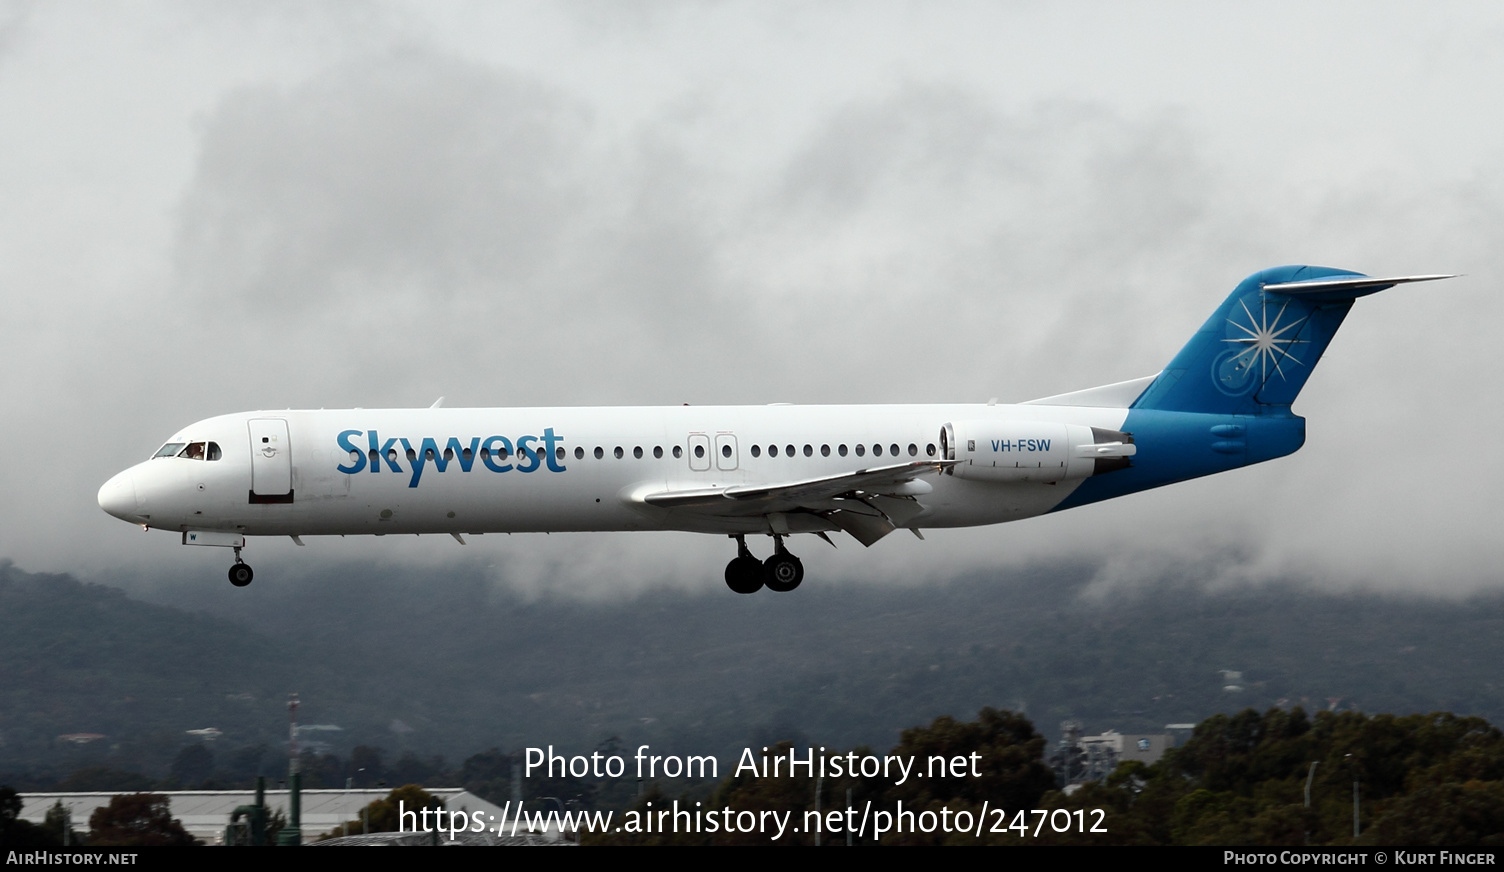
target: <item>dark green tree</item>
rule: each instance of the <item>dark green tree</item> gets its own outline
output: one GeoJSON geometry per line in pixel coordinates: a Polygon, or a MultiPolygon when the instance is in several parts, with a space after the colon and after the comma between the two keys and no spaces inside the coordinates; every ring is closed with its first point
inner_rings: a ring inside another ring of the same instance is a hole
{"type": "MultiPolygon", "coordinates": [[[[416,784],[408,784],[391,791],[385,798],[371,802],[366,806],[362,815],[319,836],[318,840],[339,837],[347,832],[351,834],[385,832],[397,832],[403,827],[402,812],[419,812],[423,809],[443,810],[445,806],[443,800],[433,796],[416,784]]],[[[412,830],[414,823],[413,817],[406,817],[406,828],[412,830]]],[[[431,815],[427,823],[431,827],[435,826],[431,815]]],[[[416,826],[422,827],[421,815],[416,826]]]]}
{"type": "Polygon", "coordinates": [[[65,842],[70,846],[75,846],[84,844],[86,840],[83,833],[71,827],[71,816],[60,799],[47,811],[42,827],[61,844],[65,842]],[[65,830],[67,837],[65,841],[65,830]]]}
{"type": "Polygon", "coordinates": [[[169,798],[161,794],[138,793],[114,796],[108,805],[95,810],[90,819],[89,844],[95,846],[135,846],[192,845],[197,843],[170,814],[169,798]]]}
{"type": "Polygon", "coordinates": [[[51,847],[61,845],[61,837],[55,837],[45,828],[19,818],[24,806],[23,801],[15,790],[8,786],[0,786],[0,847],[26,848],[31,847],[51,847]]]}

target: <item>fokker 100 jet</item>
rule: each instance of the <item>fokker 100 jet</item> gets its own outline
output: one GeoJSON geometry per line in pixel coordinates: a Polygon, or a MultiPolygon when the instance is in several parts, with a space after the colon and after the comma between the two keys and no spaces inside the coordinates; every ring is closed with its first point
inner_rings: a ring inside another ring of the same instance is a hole
{"type": "Polygon", "coordinates": [[[1356,298],[1402,283],[1448,278],[1438,275],[1375,278],[1329,267],[1287,266],[1264,270],[1243,280],[1163,370],[1156,375],[1013,405],[717,406],[549,408],[262,411],[212,417],[181,429],[148,459],[114,476],[99,490],[98,502],[107,513],[136,525],[179,532],[183,544],[232,548],[231,583],[243,587],[254,575],[240,555],[248,537],[374,534],[471,534],[525,532],[676,530],[730,536],[738,552],[725,568],[725,582],[735,592],[791,591],[803,580],[803,564],[785,546],[793,534],[847,534],[868,547],[896,530],[988,525],[1041,515],[1281,457],[1303,446],[1305,421],[1291,412],[1292,403],[1356,298]],[[746,537],[772,537],[772,555],[758,560],[746,537]]]}

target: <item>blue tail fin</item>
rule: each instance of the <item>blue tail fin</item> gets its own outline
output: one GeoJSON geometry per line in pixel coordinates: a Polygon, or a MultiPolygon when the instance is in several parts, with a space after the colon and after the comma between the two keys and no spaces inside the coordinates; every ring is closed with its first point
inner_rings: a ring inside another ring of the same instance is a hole
{"type": "Polygon", "coordinates": [[[1294,265],[1266,269],[1244,279],[1131,407],[1138,409],[1247,415],[1286,414],[1351,307],[1354,299],[1401,283],[1437,279],[1448,276],[1418,276],[1374,279],[1354,272],[1324,267],[1294,265]]]}

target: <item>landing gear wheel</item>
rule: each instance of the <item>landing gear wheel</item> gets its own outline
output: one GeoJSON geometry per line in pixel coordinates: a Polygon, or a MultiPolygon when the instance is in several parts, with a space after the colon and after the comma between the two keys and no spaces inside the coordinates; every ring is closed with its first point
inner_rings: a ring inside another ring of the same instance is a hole
{"type": "Polygon", "coordinates": [[[735,535],[738,547],[738,556],[727,564],[725,572],[725,581],[730,589],[739,594],[754,594],[763,587],[765,575],[762,562],[753,556],[747,548],[744,536],[735,535]]]}
{"type": "Polygon", "coordinates": [[[764,582],[769,590],[781,593],[792,591],[800,585],[804,576],[802,562],[796,557],[786,552],[776,553],[763,562],[762,567],[765,577],[764,582]]]}
{"type": "Polygon", "coordinates": [[[230,567],[228,574],[228,578],[231,584],[237,587],[243,587],[250,584],[253,579],[254,575],[252,568],[248,564],[242,563],[236,563],[230,567]]]}
{"type": "Polygon", "coordinates": [[[749,555],[736,557],[727,564],[725,572],[726,583],[731,590],[739,594],[754,594],[764,586],[764,565],[754,557],[749,555]]]}

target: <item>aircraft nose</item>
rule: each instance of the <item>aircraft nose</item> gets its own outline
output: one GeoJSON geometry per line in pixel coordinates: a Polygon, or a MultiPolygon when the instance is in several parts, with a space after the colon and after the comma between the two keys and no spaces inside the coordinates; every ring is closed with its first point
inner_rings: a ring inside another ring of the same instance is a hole
{"type": "Polygon", "coordinates": [[[139,509],[134,477],[129,470],[118,474],[107,481],[98,492],[98,503],[103,510],[114,517],[134,523],[141,523],[141,519],[137,516],[139,509]]]}

